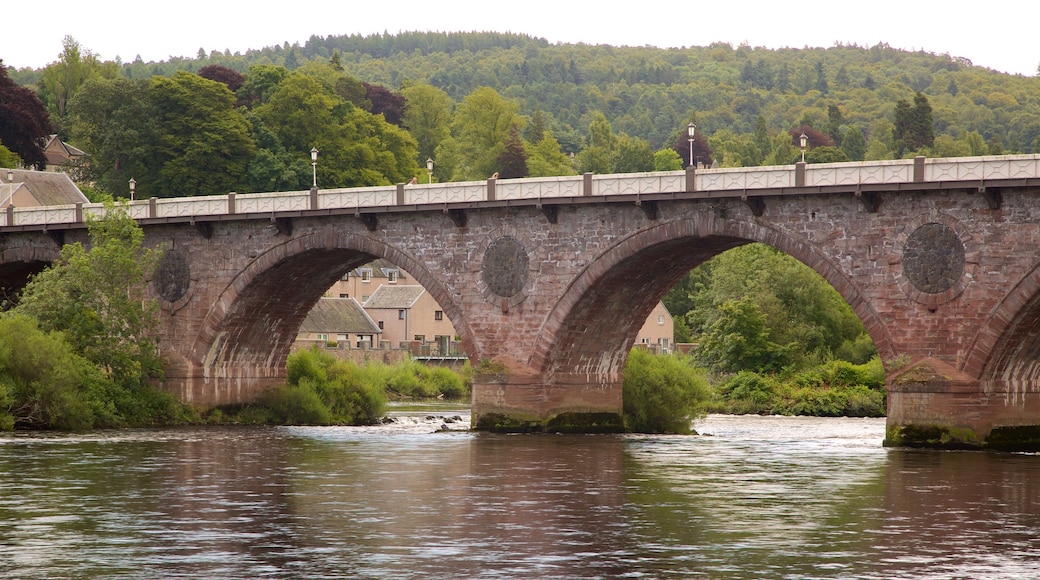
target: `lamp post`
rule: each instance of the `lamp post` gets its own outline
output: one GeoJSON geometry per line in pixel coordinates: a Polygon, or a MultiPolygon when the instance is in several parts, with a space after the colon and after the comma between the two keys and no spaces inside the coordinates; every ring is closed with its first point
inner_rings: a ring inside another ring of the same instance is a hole
{"type": "Polygon", "coordinates": [[[426,166],[428,173],[428,183],[432,185],[432,175],[434,166],[434,162],[431,157],[426,160],[426,166]]]}
{"type": "Polygon", "coordinates": [[[129,179],[130,199],[132,202],[135,198],[135,193],[137,181],[133,178],[129,179]]]}
{"type": "Polygon", "coordinates": [[[801,162],[805,164],[805,153],[808,139],[804,132],[800,136],[799,140],[800,144],[801,154],[801,162]]]}
{"type": "Polygon", "coordinates": [[[696,125],[691,121],[688,126],[689,157],[689,167],[695,167],[694,154],[693,149],[696,127],[696,125]]]}
{"type": "Polygon", "coordinates": [[[316,172],[317,160],[319,151],[313,146],[310,152],[312,161],[312,167],[313,183],[312,187],[316,189],[317,187],[316,176],[316,172]]]}

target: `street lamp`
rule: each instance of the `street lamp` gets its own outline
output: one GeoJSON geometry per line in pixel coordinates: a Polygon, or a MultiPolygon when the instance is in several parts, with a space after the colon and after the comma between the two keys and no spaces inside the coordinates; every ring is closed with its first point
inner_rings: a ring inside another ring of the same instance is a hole
{"type": "Polygon", "coordinates": [[[317,160],[319,151],[313,146],[310,152],[312,161],[312,165],[313,183],[312,187],[316,189],[317,187],[316,176],[316,172],[317,160]]]}
{"type": "Polygon", "coordinates": [[[689,167],[695,167],[694,158],[693,148],[696,128],[696,125],[691,121],[688,126],[689,157],[689,167]]]}
{"type": "Polygon", "coordinates": [[[426,166],[428,173],[428,183],[432,185],[432,175],[434,166],[434,162],[432,158],[428,158],[426,162],[426,166]]]}
{"type": "Polygon", "coordinates": [[[804,132],[800,136],[799,140],[800,144],[801,154],[801,162],[804,163],[805,161],[805,153],[808,139],[804,132]]]}
{"type": "Polygon", "coordinates": [[[132,202],[135,198],[135,193],[137,181],[133,178],[129,179],[130,198],[132,202]]]}

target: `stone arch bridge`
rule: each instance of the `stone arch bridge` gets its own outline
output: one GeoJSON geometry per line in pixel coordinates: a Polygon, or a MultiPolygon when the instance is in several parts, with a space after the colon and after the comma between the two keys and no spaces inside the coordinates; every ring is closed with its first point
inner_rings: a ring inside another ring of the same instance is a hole
{"type": "MultiPolygon", "coordinates": [[[[752,168],[471,182],[134,201],[129,210],[144,228],[146,244],[166,249],[151,286],[161,305],[161,350],[168,363],[165,387],[189,403],[206,406],[252,401],[264,388],[284,380],[285,360],[303,317],[328,287],[349,269],[383,257],[412,273],[445,309],[474,365],[474,424],[485,428],[610,430],[620,427],[622,369],[640,325],[663,294],[692,268],[720,252],[753,241],[774,246],[807,264],[831,283],[860,316],[884,360],[907,363],[889,373],[888,443],[1026,446],[1040,441],[1040,186],[1040,156],[1003,156],[752,168]]],[[[85,239],[84,215],[105,211],[94,205],[12,209],[0,215],[0,285],[14,289],[57,256],[61,243],[85,239]]]]}

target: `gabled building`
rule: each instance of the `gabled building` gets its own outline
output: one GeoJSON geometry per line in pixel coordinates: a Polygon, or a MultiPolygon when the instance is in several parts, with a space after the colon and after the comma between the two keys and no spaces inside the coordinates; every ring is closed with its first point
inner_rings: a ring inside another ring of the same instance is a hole
{"type": "Polygon", "coordinates": [[[32,207],[66,205],[90,202],[66,174],[19,169],[0,169],[0,210],[12,205],[16,207],[32,207]]]}
{"type": "Polygon", "coordinates": [[[50,172],[55,172],[67,167],[77,167],[83,164],[86,160],[88,156],[85,152],[62,141],[57,134],[49,135],[44,146],[44,153],[46,161],[44,170],[50,172]]]}
{"type": "Polygon", "coordinates": [[[414,280],[404,271],[383,259],[378,259],[374,261],[349,271],[326,292],[327,296],[343,298],[354,298],[363,304],[369,299],[376,289],[383,285],[410,284],[415,284],[414,280]]]}
{"type": "Polygon", "coordinates": [[[302,324],[297,336],[297,346],[304,348],[316,343],[323,347],[333,342],[339,345],[347,345],[351,348],[369,348],[379,344],[381,330],[354,298],[322,298],[310,311],[302,324]]]}
{"type": "Polygon", "coordinates": [[[670,353],[674,348],[674,319],[664,304],[659,301],[641,328],[636,340],[636,345],[648,348],[659,353],[670,353]]]}
{"type": "Polygon", "coordinates": [[[412,342],[433,344],[436,350],[430,354],[444,356],[450,354],[454,343],[455,331],[454,327],[434,298],[420,285],[395,285],[385,284],[377,288],[363,306],[366,311],[382,331],[381,338],[394,348],[412,342]]]}

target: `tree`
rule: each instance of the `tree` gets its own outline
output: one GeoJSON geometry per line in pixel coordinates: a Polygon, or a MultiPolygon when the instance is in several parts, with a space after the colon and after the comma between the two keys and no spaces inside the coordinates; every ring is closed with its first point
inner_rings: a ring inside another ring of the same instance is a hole
{"type": "Polygon", "coordinates": [[[925,147],[931,147],[934,143],[934,125],[932,109],[926,96],[919,92],[915,96],[913,105],[901,98],[897,103],[895,110],[895,127],[893,131],[896,157],[900,157],[909,152],[914,152],[925,147]]]}
{"type": "Polygon", "coordinates": [[[171,78],[157,77],[152,79],[150,94],[159,116],[158,165],[159,182],[155,184],[155,195],[162,197],[220,194],[243,189],[247,167],[255,152],[255,144],[249,132],[249,126],[241,112],[234,108],[235,97],[224,84],[181,71],[171,78]]]}
{"type": "Polygon", "coordinates": [[[837,292],[821,276],[793,258],[763,244],[750,244],[720,254],[691,271],[683,284],[688,303],[669,298],[678,313],[687,308],[687,320],[702,351],[697,356],[717,372],[734,372],[741,369],[774,372],[789,366],[799,368],[807,364],[829,360],[847,344],[853,344],[865,331],[857,316],[837,292]]]}
{"type": "Polygon", "coordinates": [[[825,146],[812,149],[806,153],[806,163],[836,163],[850,161],[842,149],[831,146],[825,146]]]}
{"type": "Polygon", "coordinates": [[[419,162],[424,163],[427,158],[433,158],[439,144],[450,136],[451,111],[454,101],[442,90],[427,84],[415,84],[402,89],[401,93],[406,101],[404,117],[404,125],[416,140],[418,145],[419,162]]]}
{"type": "Polygon", "coordinates": [[[113,426],[103,400],[104,382],[101,372],[82,356],[78,355],[60,332],[47,332],[40,329],[36,319],[20,314],[7,313],[0,317],[0,432],[15,428],[46,429],[88,429],[99,423],[103,426],[113,426]]]}
{"type": "Polygon", "coordinates": [[[93,182],[103,191],[114,197],[128,197],[128,180],[134,177],[140,192],[149,197],[157,191],[159,163],[157,159],[159,134],[158,112],[150,98],[150,81],[142,80],[93,78],[84,84],[69,104],[72,141],[91,153],[90,163],[83,167],[86,179],[93,182]]]}
{"type": "Polygon", "coordinates": [[[290,75],[290,71],[284,67],[272,65],[256,65],[250,68],[243,84],[237,91],[240,100],[250,107],[256,106],[267,102],[271,95],[276,91],[283,80],[290,75]]]}
{"type": "Polygon", "coordinates": [[[468,95],[457,107],[452,125],[452,135],[457,144],[461,165],[455,168],[453,179],[466,180],[484,179],[494,173],[496,160],[502,149],[512,127],[520,125],[518,113],[519,105],[500,96],[494,89],[487,87],[480,87],[468,95]]]}
{"type": "Polygon", "coordinates": [[[709,396],[708,384],[704,375],[676,356],[664,355],[656,356],[641,348],[630,351],[624,371],[623,390],[623,411],[626,428],[631,432],[687,434],[691,432],[692,422],[709,396]]]}
{"type": "Polygon", "coordinates": [[[509,134],[505,141],[504,146],[502,151],[496,159],[499,168],[498,172],[500,178],[504,179],[513,178],[522,178],[528,175],[527,155],[518,128],[514,125],[510,130],[509,134]]]}
{"type": "Polygon", "coordinates": [[[227,86],[230,91],[235,92],[239,90],[245,82],[245,76],[235,70],[219,65],[209,65],[199,69],[197,74],[203,78],[223,83],[227,86]]]}
{"type": "Polygon", "coordinates": [[[716,373],[733,373],[745,370],[756,372],[776,372],[782,370],[789,362],[789,351],[794,345],[781,345],[770,339],[765,314],[752,297],[746,296],[740,299],[724,301],[718,308],[719,315],[699,338],[700,345],[693,355],[696,361],[716,373]]]}
{"type": "Polygon", "coordinates": [[[673,149],[663,149],[654,152],[654,166],[653,171],[674,171],[682,169],[682,158],[673,149]]]}
{"type": "Polygon", "coordinates": [[[365,97],[371,104],[367,110],[374,114],[382,114],[387,122],[398,127],[402,127],[406,104],[406,100],[402,95],[398,94],[383,86],[366,83],[362,83],[365,89],[365,97]]]}
{"type": "Polygon", "coordinates": [[[89,251],[79,243],[64,245],[60,261],[50,266],[33,278],[25,288],[13,312],[33,317],[45,332],[60,331],[80,354],[100,368],[108,379],[125,388],[140,387],[150,379],[161,375],[161,364],[157,349],[158,306],[155,300],[146,298],[146,278],[154,269],[156,254],[142,247],[143,233],[124,208],[108,202],[102,218],[87,218],[91,242],[89,251]]]}
{"type": "Polygon", "coordinates": [[[63,138],[68,139],[68,104],[85,82],[97,76],[105,78],[115,78],[119,72],[115,63],[101,63],[96,56],[89,50],[84,51],[74,37],[66,35],[63,40],[63,49],[58,61],[47,66],[41,75],[41,98],[46,104],[51,117],[58,126],[58,132],[63,138]]]}
{"type": "Polygon", "coordinates": [[[258,107],[257,112],[264,125],[272,131],[289,156],[295,155],[297,159],[308,159],[311,147],[319,148],[322,160],[318,166],[319,182],[335,187],[382,185],[407,181],[418,172],[416,142],[406,131],[386,122],[381,115],[374,115],[347,102],[313,77],[300,74],[292,74],[284,80],[265,105],[258,107]]]}
{"type": "Polygon", "coordinates": [[[45,106],[36,93],[31,90],[18,85],[8,77],[7,69],[0,59],[0,143],[19,156],[27,166],[42,169],[46,162],[42,146],[44,138],[53,133],[51,122],[45,106]]]}
{"type": "Polygon", "coordinates": [[[849,160],[854,161],[863,161],[867,150],[867,146],[862,133],[859,127],[853,126],[847,129],[844,134],[841,141],[841,149],[849,160]]]}
{"type": "Polygon", "coordinates": [[[571,175],[576,173],[571,159],[563,153],[558,142],[550,131],[546,130],[541,140],[531,146],[527,146],[528,157],[527,161],[529,177],[541,177],[571,175]]]}

